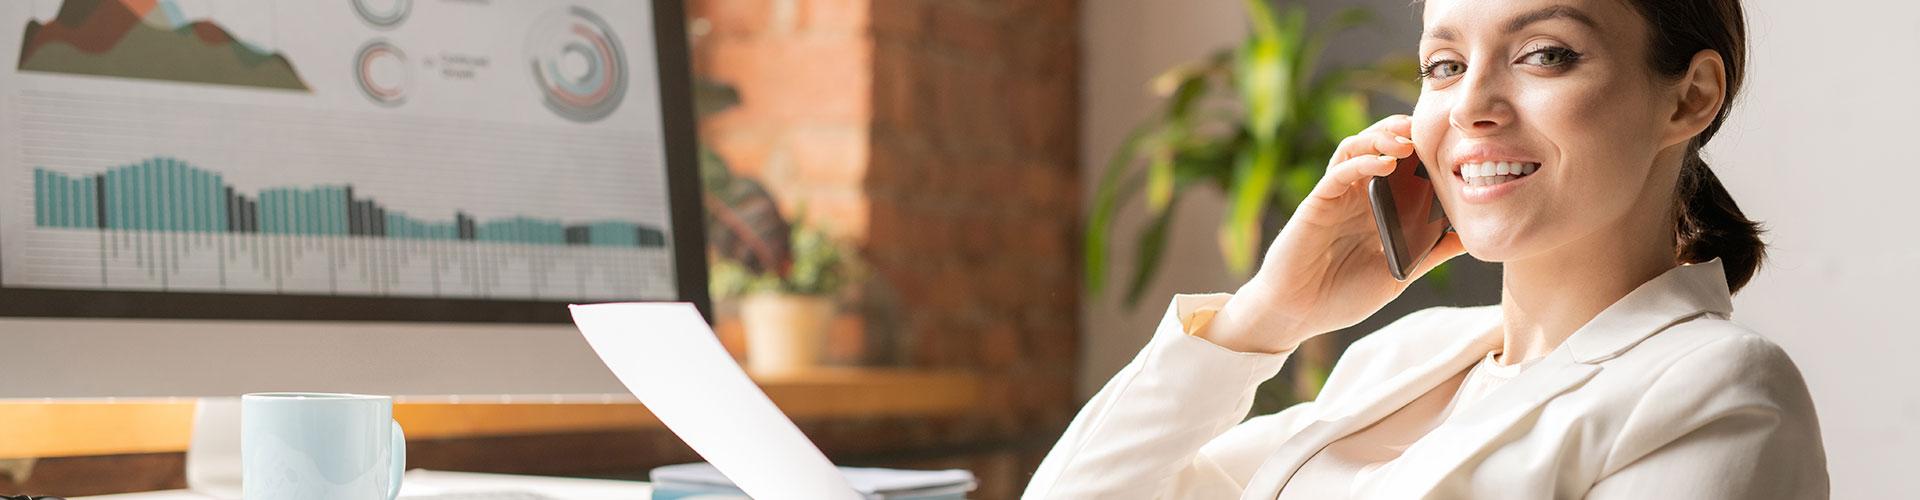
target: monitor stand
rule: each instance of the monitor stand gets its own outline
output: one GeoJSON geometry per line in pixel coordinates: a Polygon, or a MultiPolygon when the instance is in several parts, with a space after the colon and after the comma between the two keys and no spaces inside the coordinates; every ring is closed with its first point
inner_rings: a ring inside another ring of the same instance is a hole
{"type": "Polygon", "coordinates": [[[197,399],[190,442],[185,458],[186,482],[189,490],[210,497],[222,499],[242,499],[241,422],[241,406],[239,398],[227,397],[197,399]]]}

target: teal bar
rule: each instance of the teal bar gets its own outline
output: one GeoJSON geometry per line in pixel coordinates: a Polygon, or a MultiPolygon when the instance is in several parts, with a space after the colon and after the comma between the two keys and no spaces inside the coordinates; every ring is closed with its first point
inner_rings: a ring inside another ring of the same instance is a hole
{"type": "Polygon", "coordinates": [[[343,235],[347,235],[349,231],[348,212],[348,207],[351,201],[344,186],[338,189],[335,212],[336,216],[336,234],[343,235]]]}
{"type": "Polygon", "coordinates": [[[91,176],[81,178],[80,184],[81,192],[81,223],[83,228],[96,228],[99,226],[96,212],[97,208],[96,201],[98,192],[95,187],[95,179],[91,176]]]}
{"type": "Polygon", "coordinates": [[[342,206],[341,199],[342,194],[338,188],[332,187],[325,188],[324,205],[324,209],[323,213],[324,217],[326,233],[330,235],[339,235],[337,226],[340,214],[340,210],[342,206]]]}
{"type": "Polygon", "coordinates": [[[343,235],[347,233],[345,223],[347,198],[344,187],[335,187],[330,189],[331,193],[328,210],[331,221],[331,233],[335,235],[343,235]]]}
{"type": "Polygon", "coordinates": [[[68,190],[66,197],[67,202],[66,215],[66,227],[75,228],[82,227],[83,219],[83,209],[81,183],[80,179],[68,178],[63,181],[68,190]]]}
{"type": "Polygon", "coordinates": [[[191,230],[192,207],[192,196],[190,192],[191,176],[192,172],[176,159],[173,170],[173,193],[170,201],[173,206],[172,212],[175,217],[173,231],[186,231],[191,230]]]}
{"type": "Polygon", "coordinates": [[[278,202],[278,195],[276,190],[263,190],[260,194],[259,208],[257,216],[259,220],[260,232],[270,234],[276,233],[279,223],[278,217],[276,217],[278,202]]]}
{"type": "Polygon", "coordinates": [[[162,221],[160,231],[170,231],[177,230],[179,218],[178,167],[177,162],[169,157],[165,162],[162,171],[160,204],[162,209],[162,221]]]}
{"type": "Polygon", "coordinates": [[[83,225],[88,228],[99,228],[98,209],[99,193],[97,184],[98,180],[93,175],[82,179],[82,201],[83,225]]]}
{"type": "Polygon", "coordinates": [[[120,222],[119,207],[121,199],[118,189],[120,184],[118,180],[120,174],[119,169],[105,171],[104,180],[107,194],[106,205],[107,228],[112,229],[117,229],[120,222]]]}
{"type": "Polygon", "coordinates": [[[207,172],[193,169],[192,186],[194,205],[193,229],[197,232],[205,232],[211,228],[209,213],[212,207],[207,186],[207,181],[210,177],[207,172]]]}
{"type": "Polygon", "coordinates": [[[46,206],[48,201],[46,186],[46,170],[39,168],[35,168],[34,173],[34,181],[35,225],[41,227],[47,226],[47,210],[46,206]]]}
{"type": "Polygon", "coordinates": [[[157,177],[158,159],[146,161],[140,168],[139,193],[139,201],[141,213],[139,230],[151,230],[157,225],[158,215],[155,190],[157,189],[156,179],[157,177]]]}
{"type": "Polygon", "coordinates": [[[99,229],[99,200],[98,179],[92,175],[82,179],[81,183],[82,191],[82,223],[84,227],[91,229],[99,229]]]}
{"type": "Polygon", "coordinates": [[[71,187],[64,175],[49,172],[49,186],[53,194],[53,211],[51,215],[51,227],[69,227],[68,220],[68,214],[71,204],[70,199],[71,187]]]}
{"type": "Polygon", "coordinates": [[[49,173],[48,183],[52,199],[52,210],[50,214],[50,227],[65,227],[64,212],[66,208],[65,196],[66,192],[64,180],[59,174],[49,173]]]}
{"type": "Polygon", "coordinates": [[[185,230],[192,232],[202,231],[203,207],[203,202],[201,190],[202,178],[202,172],[194,168],[189,168],[184,171],[183,196],[183,203],[185,207],[185,230]]]}
{"type": "Polygon", "coordinates": [[[182,163],[176,159],[170,159],[169,178],[169,188],[170,194],[167,201],[169,205],[169,213],[171,217],[169,231],[182,231],[187,229],[187,211],[189,198],[186,193],[187,174],[182,163]]]}

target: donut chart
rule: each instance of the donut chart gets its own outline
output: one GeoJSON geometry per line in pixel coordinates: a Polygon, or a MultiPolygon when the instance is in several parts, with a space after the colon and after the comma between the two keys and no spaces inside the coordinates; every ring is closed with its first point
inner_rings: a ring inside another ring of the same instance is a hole
{"type": "Polygon", "coordinates": [[[391,29],[403,23],[409,16],[412,6],[412,0],[352,0],[351,4],[356,14],[364,21],[376,28],[383,29],[391,29]]]}
{"type": "Polygon", "coordinates": [[[358,87],[367,98],[382,106],[395,107],[405,103],[411,83],[411,76],[405,53],[395,46],[383,40],[375,40],[364,45],[355,58],[355,73],[358,87]]]}
{"type": "Polygon", "coordinates": [[[609,24],[592,11],[576,6],[553,10],[537,22],[529,33],[527,49],[535,81],[542,93],[545,106],[560,117],[577,122],[595,122],[610,116],[622,104],[628,83],[626,61],[620,44],[609,24]]]}

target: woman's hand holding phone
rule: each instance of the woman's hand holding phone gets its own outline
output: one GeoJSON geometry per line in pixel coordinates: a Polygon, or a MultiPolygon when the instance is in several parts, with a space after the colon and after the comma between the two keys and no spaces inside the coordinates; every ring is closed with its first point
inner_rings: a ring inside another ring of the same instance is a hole
{"type": "Polygon", "coordinates": [[[1373,176],[1385,176],[1399,168],[1419,168],[1411,135],[1411,118],[1395,114],[1340,142],[1325,175],[1301,203],[1270,246],[1256,275],[1242,286],[1198,335],[1223,347],[1242,352],[1284,352],[1307,339],[1353,325],[1372,315],[1437,265],[1465,252],[1456,234],[1446,234],[1406,282],[1396,281],[1389,273],[1365,185],[1373,176]]]}

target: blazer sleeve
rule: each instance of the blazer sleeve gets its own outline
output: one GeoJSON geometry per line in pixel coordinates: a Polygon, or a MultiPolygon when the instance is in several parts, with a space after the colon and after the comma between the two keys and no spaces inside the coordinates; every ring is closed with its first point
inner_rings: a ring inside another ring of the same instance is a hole
{"type": "Polygon", "coordinates": [[[1225,294],[1177,295],[1147,346],[1088,402],[1038,468],[1022,498],[1029,499],[1224,498],[1237,496],[1271,449],[1305,424],[1311,402],[1242,423],[1252,404],[1256,386],[1277,374],[1289,353],[1269,354],[1235,352],[1192,335],[1229,296],[1225,294]]]}
{"type": "Polygon", "coordinates": [[[1798,370],[1779,347],[1755,334],[1748,333],[1712,342],[1677,361],[1645,392],[1624,426],[1598,480],[1585,497],[1591,500],[1662,498],[1716,499],[1826,499],[1830,492],[1821,438],[1810,395],[1798,370]]]}

